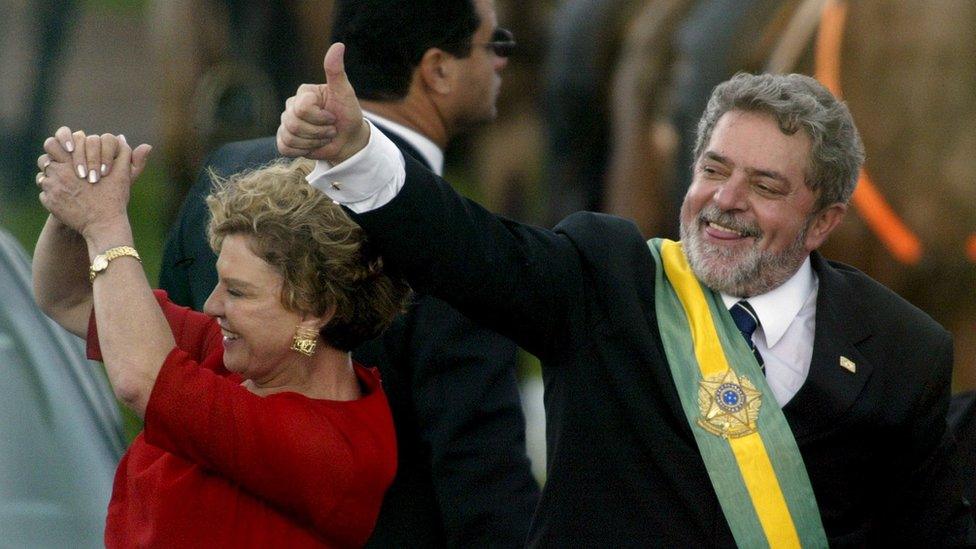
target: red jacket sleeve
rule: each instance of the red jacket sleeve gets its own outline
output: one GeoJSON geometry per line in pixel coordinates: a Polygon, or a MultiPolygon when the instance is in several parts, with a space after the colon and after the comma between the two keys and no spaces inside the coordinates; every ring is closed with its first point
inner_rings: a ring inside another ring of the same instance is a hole
{"type": "MultiPolygon", "coordinates": [[[[202,363],[206,357],[211,355],[221,348],[222,342],[222,336],[219,327],[212,317],[188,308],[176,305],[169,300],[165,291],[161,290],[154,290],[154,294],[169,324],[178,348],[184,351],[195,361],[202,363]]],[[[87,341],[87,355],[89,359],[101,361],[102,357],[98,338],[96,317],[93,309],[89,322],[87,341]]],[[[223,372],[222,364],[218,362],[216,366],[223,372]]]]}

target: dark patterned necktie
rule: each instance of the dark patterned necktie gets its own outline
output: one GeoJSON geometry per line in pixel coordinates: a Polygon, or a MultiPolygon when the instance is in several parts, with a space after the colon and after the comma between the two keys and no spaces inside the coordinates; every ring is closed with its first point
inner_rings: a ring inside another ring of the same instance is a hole
{"type": "Polygon", "coordinates": [[[751,305],[746,300],[742,300],[733,305],[730,309],[730,313],[735,323],[754,355],[765,376],[764,362],[752,339],[752,336],[759,324],[757,315],[751,305]]]}

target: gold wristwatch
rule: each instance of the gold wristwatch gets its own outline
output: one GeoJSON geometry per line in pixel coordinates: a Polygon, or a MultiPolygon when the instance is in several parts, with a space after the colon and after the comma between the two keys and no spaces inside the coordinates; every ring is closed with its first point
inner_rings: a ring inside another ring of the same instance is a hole
{"type": "Polygon", "coordinates": [[[89,274],[91,284],[98,274],[106,270],[111,261],[120,257],[127,256],[135,257],[141,264],[141,259],[137,251],[133,248],[129,246],[121,246],[111,248],[102,253],[95,256],[90,267],[89,274]]]}

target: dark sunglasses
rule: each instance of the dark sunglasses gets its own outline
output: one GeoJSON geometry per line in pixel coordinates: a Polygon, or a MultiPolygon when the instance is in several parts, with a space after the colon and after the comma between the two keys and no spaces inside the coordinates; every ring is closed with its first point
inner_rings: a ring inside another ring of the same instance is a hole
{"type": "Polygon", "coordinates": [[[516,46],[513,33],[510,30],[502,28],[497,28],[492,32],[491,41],[479,45],[488,49],[499,57],[508,57],[513,54],[516,46]]]}

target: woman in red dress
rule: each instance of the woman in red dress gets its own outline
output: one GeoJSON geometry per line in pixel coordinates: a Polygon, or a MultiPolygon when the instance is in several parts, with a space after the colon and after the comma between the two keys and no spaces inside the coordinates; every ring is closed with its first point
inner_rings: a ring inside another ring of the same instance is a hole
{"type": "Polygon", "coordinates": [[[218,182],[208,202],[211,211],[210,238],[218,257],[218,282],[202,314],[170,303],[163,291],[151,291],[136,252],[126,211],[131,183],[144,167],[149,146],[129,147],[122,136],[89,136],[63,128],[45,142],[45,154],[38,159],[41,202],[51,213],[38,241],[34,261],[34,295],[45,312],[67,329],[87,339],[90,358],[102,360],[118,398],[144,420],[144,429],[118,465],[104,539],[108,547],[268,546],[360,546],[367,540],[396,467],[396,446],[391,415],[376,371],[351,362],[350,349],[381,332],[403,308],[409,291],[405,284],[384,274],[381,260],[367,252],[362,231],[330,200],[304,181],[312,162],[281,163],[218,182]]]}

